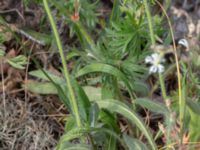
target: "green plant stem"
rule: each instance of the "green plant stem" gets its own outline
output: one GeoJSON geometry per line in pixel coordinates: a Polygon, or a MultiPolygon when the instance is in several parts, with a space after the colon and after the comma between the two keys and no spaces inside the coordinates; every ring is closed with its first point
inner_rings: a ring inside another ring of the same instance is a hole
{"type": "MultiPolygon", "coordinates": [[[[169,17],[167,13],[160,2],[157,0],[156,1],[157,3],[163,11],[163,12],[165,15],[167,19],[170,29],[171,37],[172,35],[173,47],[174,53],[176,65],[177,70],[178,86],[179,103],[179,110],[180,128],[181,132],[182,132],[184,124],[183,120],[182,122],[183,118],[182,117],[184,116],[183,107],[182,109],[182,104],[185,103],[183,98],[182,96],[182,92],[181,77],[182,79],[180,71],[178,56],[177,54],[177,50],[174,37],[172,25],[170,21],[169,17]]],[[[182,140],[183,138],[181,135],[181,140],[180,140],[181,142],[180,142],[182,145],[182,140]]]]}
{"type": "Polygon", "coordinates": [[[51,26],[53,30],[54,35],[56,40],[56,43],[58,47],[62,63],[64,72],[65,79],[67,83],[67,90],[69,90],[70,102],[71,103],[73,112],[75,116],[76,122],[78,127],[81,127],[81,121],[78,109],[78,107],[74,92],[71,84],[70,77],[67,66],[65,59],[65,58],[61,42],[56,26],[53,18],[49,7],[48,4],[47,0],[43,0],[44,7],[48,16],[51,26]]]}
{"type": "MultiPolygon", "coordinates": [[[[165,9],[166,12],[169,8],[171,4],[171,0],[165,0],[163,8],[165,9]]],[[[162,21],[164,19],[165,15],[166,14],[162,14],[161,19],[162,21]]]]}
{"type": "Polygon", "coordinates": [[[167,144],[168,146],[171,142],[170,136],[171,132],[171,124],[172,126],[171,119],[172,116],[170,115],[172,114],[169,106],[169,102],[167,101],[169,101],[167,97],[165,85],[163,76],[160,72],[159,74],[159,80],[161,88],[162,94],[162,96],[167,107],[169,111],[169,116],[165,116],[167,117],[167,125],[168,123],[167,128],[167,134],[166,132],[167,137],[166,135],[167,140],[167,144]]]}
{"type": "Polygon", "coordinates": [[[161,88],[163,98],[166,102],[167,98],[167,96],[166,92],[165,85],[164,81],[163,76],[160,72],[159,74],[159,80],[161,88]]]}
{"type": "MultiPolygon", "coordinates": [[[[150,32],[151,44],[154,45],[155,43],[154,33],[153,28],[151,14],[149,9],[147,0],[144,0],[145,9],[148,21],[148,24],[150,32]]],[[[159,73],[159,80],[161,87],[162,95],[165,101],[167,99],[166,88],[165,90],[165,85],[163,77],[161,73],[159,73]]],[[[161,54],[159,55],[164,55],[162,54],[161,54]]]]}
{"type": "Polygon", "coordinates": [[[167,117],[167,125],[168,123],[167,128],[166,136],[167,140],[167,144],[168,146],[171,142],[170,136],[171,130],[171,123],[172,125],[171,120],[171,112],[168,102],[169,104],[168,100],[165,87],[164,79],[162,74],[160,72],[159,75],[159,80],[161,88],[162,94],[162,96],[167,107],[169,111],[169,116],[165,116],[167,117]]]}
{"type": "Polygon", "coordinates": [[[150,12],[148,5],[148,4],[147,0],[144,0],[145,11],[147,16],[149,28],[151,41],[152,45],[156,44],[155,43],[154,33],[153,29],[152,20],[150,12]]]}
{"type": "MultiPolygon", "coordinates": [[[[155,41],[153,28],[151,14],[149,9],[147,0],[144,0],[145,9],[148,21],[148,24],[150,32],[151,43],[153,46],[156,42],[155,41]]],[[[167,96],[166,92],[165,85],[164,81],[163,76],[160,72],[159,74],[159,80],[161,88],[163,98],[166,104],[167,104],[167,96]]],[[[169,117],[167,123],[170,123],[168,124],[167,133],[167,144],[168,146],[171,142],[170,138],[171,126],[170,118],[169,117]]],[[[170,110],[168,106],[169,112],[170,110]]],[[[168,114],[171,115],[171,113],[168,114]]],[[[162,55],[164,54],[159,54],[162,55]]]]}

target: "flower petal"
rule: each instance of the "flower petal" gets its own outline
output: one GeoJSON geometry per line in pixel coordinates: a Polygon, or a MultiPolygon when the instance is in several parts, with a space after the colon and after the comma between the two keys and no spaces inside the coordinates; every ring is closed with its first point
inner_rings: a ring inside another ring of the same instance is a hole
{"type": "Polygon", "coordinates": [[[160,64],[157,66],[158,71],[157,69],[158,73],[160,73],[164,72],[164,66],[160,64]]]}
{"type": "Polygon", "coordinates": [[[182,39],[178,41],[178,44],[183,46],[188,49],[189,47],[188,41],[186,39],[182,39]]]}
{"type": "Polygon", "coordinates": [[[152,65],[149,70],[149,74],[156,73],[158,69],[158,67],[154,65],[152,65]]]}
{"type": "Polygon", "coordinates": [[[145,59],[145,63],[148,64],[153,64],[153,58],[151,56],[147,56],[145,59]]]}

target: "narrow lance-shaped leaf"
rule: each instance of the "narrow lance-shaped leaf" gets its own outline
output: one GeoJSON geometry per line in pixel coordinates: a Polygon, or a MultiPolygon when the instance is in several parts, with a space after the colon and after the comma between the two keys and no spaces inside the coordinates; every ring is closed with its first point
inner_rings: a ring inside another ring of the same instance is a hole
{"type": "Polygon", "coordinates": [[[127,145],[129,149],[130,150],[149,150],[144,143],[143,144],[140,140],[136,139],[133,138],[125,134],[123,136],[124,140],[127,145]]]}
{"type": "Polygon", "coordinates": [[[58,94],[56,87],[51,83],[49,82],[43,83],[45,82],[40,82],[29,80],[24,85],[26,89],[34,93],[41,94],[58,94]]]}
{"type": "Polygon", "coordinates": [[[48,71],[44,70],[42,72],[41,68],[40,70],[36,70],[29,72],[29,74],[35,77],[48,81],[50,81],[48,77],[47,78],[47,74],[55,83],[60,84],[62,83],[65,84],[65,82],[64,78],[56,75],[48,71]]]}
{"type": "Polygon", "coordinates": [[[108,109],[110,111],[118,113],[122,115],[128,119],[139,128],[146,137],[148,139],[149,143],[151,146],[152,150],[157,150],[156,145],[152,137],[152,136],[143,122],[130,108],[123,103],[117,100],[111,100],[110,99],[106,100],[96,101],[96,102],[99,106],[101,108],[108,109]]]}
{"type": "Polygon", "coordinates": [[[192,110],[195,114],[200,115],[200,103],[196,102],[192,100],[187,100],[186,102],[187,106],[191,109],[191,112],[192,110]]]}
{"type": "Polygon", "coordinates": [[[71,82],[73,87],[76,92],[77,100],[80,113],[81,118],[85,120],[86,121],[90,120],[89,119],[89,110],[91,105],[90,104],[89,98],[88,97],[81,86],[78,83],[72,76],[71,78],[71,82]]]}
{"type": "Polygon", "coordinates": [[[127,79],[123,73],[118,69],[117,68],[107,64],[99,63],[93,63],[95,64],[91,64],[86,66],[77,72],[76,77],[78,77],[91,73],[99,72],[103,73],[107,73],[116,77],[124,82],[129,92],[129,94],[133,100],[131,89],[132,89],[130,84],[129,83],[128,79],[127,79]]]}
{"type": "Polygon", "coordinates": [[[150,110],[150,111],[166,115],[170,114],[169,113],[169,112],[167,108],[164,104],[157,102],[152,101],[154,100],[143,98],[138,98],[133,102],[135,103],[150,110]]]}
{"type": "MultiPolygon", "coordinates": [[[[91,146],[87,144],[81,144],[83,143],[79,144],[78,143],[74,144],[69,142],[66,142],[62,144],[59,148],[59,150],[92,150],[92,146],[91,146]]],[[[58,148],[56,149],[58,150],[58,148]]]]}
{"type": "MultiPolygon", "coordinates": [[[[39,77],[38,75],[39,79],[41,77],[42,79],[46,79],[46,80],[51,82],[56,88],[58,93],[58,95],[60,99],[65,105],[69,110],[70,112],[72,111],[70,105],[69,99],[66,93],[67,92],[64,92],[62,87],[63,86],[59,85],[58,81],[54,81],[54,79],[58,80],[60,81],[61,79],[56,76],[52,74],[51,74],[43,69],[37,61],[33,58],[32,59],[33,61],[40,70],[39,70],[35,72],[35,74],[36,78],[39,73],[39,77]]],[[[34,73],[33,74],[34,76],[34,73]]]]}
{"type": "Polygon", "coordinates": [[[73,129],[68,132],[64,135],[62,136],[57,147],[57,150],[62,150],[61,148],[64,143],[73,139],[78,138],[79,138],[85,134],[87,134],[93,132],[103,132],[113,136],[119,141],[120,141],[123,146],[124,146],[124,143],[116,133],[108,129],[104,128],[100,128],[84,127],[80,127],[73,129]]]}
{"type": "Polygon", "coordinates": [[[92,103],[92,104],[89,111],[89,123],[91,127],[95,127],[96,124],[98,119],[99,113],[99,108],[97,104],[96,103],[92,103]]]}

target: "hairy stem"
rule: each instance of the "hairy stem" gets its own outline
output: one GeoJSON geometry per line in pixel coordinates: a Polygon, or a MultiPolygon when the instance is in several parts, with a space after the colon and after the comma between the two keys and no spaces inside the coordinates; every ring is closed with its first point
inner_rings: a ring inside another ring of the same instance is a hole
{"type": "Polygon", "coordinates": [[[155,43],[154,33],[153,28],[152,19],[151,14],[149,9],[147,0],[144,0],[145,11],[147,16],[149,28],[151,41],[152,45],[156,44],[155,43]]]}
{"type": "Polygon", "coordinates": [[[43,0],[44,7],[48,16],[51,26],[53,30],[53,33],[55,37],[57,46],[59,50],[60,55],[63,67],[64,72],[64,76],[67,83],[67,90],[69,90],[70,101],[74,115],[75,115],[76,122],[78,127],[81,127],[81,122],[80,115],[78,110],[78,106],[73,89],[71,84],[70,77],[67,66],[65,59],[65,58],[61,42],[56,26],[53,18],[49,7],[48,4],[47,0],[43,0]]]}

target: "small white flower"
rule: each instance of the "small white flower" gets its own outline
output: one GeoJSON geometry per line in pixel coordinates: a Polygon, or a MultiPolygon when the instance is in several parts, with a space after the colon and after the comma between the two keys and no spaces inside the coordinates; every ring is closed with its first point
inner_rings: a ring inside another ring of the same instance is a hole
{"type": "Polygon", "coordinates": [[[180,39],[178,42],[178,44],[184,46],[187,50],[189,47],[189,45],[187,40],[185,39],[180,39]]]}
{"type": "Polygon", "coordinates": [[[160,63],[164,63],[165,61],[166,60],[162,58],[162,56],[157,53],[153,53],[152,55],[148,56],[145,58],[145,62],[146,64],[150,64],[151,65],[149,69],[149,73],[151,74],[152,73],[158,73],[156,72],[160,73],[164,72],[164,66],[160,63]]]}

